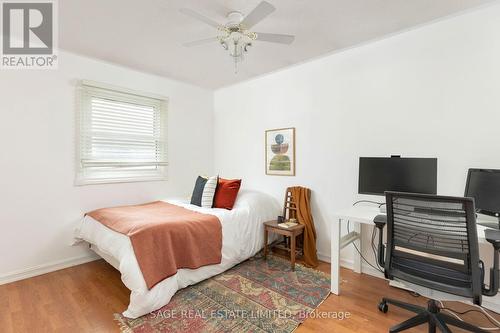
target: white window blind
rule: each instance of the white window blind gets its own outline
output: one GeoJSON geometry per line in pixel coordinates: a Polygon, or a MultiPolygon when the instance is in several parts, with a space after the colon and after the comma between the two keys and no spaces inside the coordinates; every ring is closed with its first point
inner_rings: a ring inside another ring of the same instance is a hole
{"type": "Polygon", "coordinates": [[[77,185],[96,183],[162,180],[166,179],[167,156],[166,143],[166,99],[149,97],[136,93],[82,83],[80,87],[79,146],[77,185]]]}

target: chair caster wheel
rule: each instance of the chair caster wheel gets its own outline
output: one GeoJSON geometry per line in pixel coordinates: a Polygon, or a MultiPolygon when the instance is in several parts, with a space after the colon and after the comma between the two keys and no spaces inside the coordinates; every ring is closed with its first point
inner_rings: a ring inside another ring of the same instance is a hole
{"type": "Polygon", "coordinates": [[[384,313],[387,313],[388,311],[388,307],[387,303],[382,301],[382,303],[381,301],[378,305],[379,312],[380,311],[384,313]]]}

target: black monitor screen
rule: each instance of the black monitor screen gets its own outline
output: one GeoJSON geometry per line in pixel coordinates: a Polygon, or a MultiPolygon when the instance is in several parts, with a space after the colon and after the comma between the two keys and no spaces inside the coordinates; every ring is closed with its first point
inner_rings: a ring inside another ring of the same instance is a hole
{"type": "Polygon", "coordinates": [[[470,169],[468,173],[467,183],[465,193],[465,197],[473,197],[475,200],[475,205],[477,210],[482,213],[490,215],[495,215],[500,212],[500,170],[480,169],[470,169]]]}
{"type": "Polygon", "coordinates": [[[360,157],[359,168],[359,181],[358,192],[361,194],[366,194],[383,195],[385,191],[394,191],[415,193],[436,194],[437,190],[437,158],[404,158],[394,157],[388,158],[366,157],[360,157]]]}

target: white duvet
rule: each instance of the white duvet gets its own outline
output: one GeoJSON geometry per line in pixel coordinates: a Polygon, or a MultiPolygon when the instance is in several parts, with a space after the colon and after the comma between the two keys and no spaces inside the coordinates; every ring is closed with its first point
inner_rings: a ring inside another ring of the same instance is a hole
{"type": "Polygon", "coordinates": [[[185,287],[221,273],[256,254],[263,246],[264,222],[276,218],[280,213],[280,207],[275,199],[263,193],[253,191],[243,190],[239,193],[233,210],[200,208],[181,200],[164,200],[168,202],[192,210],[217,216],[222,224],[223,243],[222,248],[222,260],[220,264],[206,266],[196,269],[179,269],[177,273],[159,283],[149,291],[147,287],[137,262],[130,240],[127,236],[111,230],[87,215],[82,221],[76,232],[75,238],[90,243],[92,247],[121,272],[121,278],[126,287],[131,290],[130,303],[123,315],[130,318],[136,318],[160,308],[168,303],[176,291],[185,287]]]}

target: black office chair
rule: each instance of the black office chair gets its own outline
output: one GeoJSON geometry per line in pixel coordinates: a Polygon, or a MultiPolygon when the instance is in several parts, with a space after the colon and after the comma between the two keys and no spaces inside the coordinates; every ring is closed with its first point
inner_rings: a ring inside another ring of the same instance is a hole
{"type": "MultiPolygon", "coordinates": [[[[480,260],[475,215],[474,200],[470,198],[450,197],[431,195],[391,192],[386,192],[387,216],[378,216],[375,220],[379,233],[378,262],[384,269],[386,278],[400,281],[415,290],[420,287],[432,289],[442,295],[453,296],[446,300],[454,299],[458,296],[467,300],[472,300],[474,304],[481,305],[482,295],[495,296],[499,287],[499,266],[500,232],[496,230],[486,230],[486,240],[494,246],[494,266],[490,271],[490,284],[487,288],[484,283],[484,265],[480,260]],[[387,223],[387,246],[383,245],[383,228],[387,223]]],[[[455,326],[473,332],[485,332],[477,327],[441,312],[438,300],[430,299],[426,308],[383,297],[378,310],[386,313],[390,304],[418,314],[414,317],[391,328],[389,332],[399,332],[428,322],[430,332],[436,332],[436,328],[443,332],[451,332],[447,325],[455,326]]]]}

